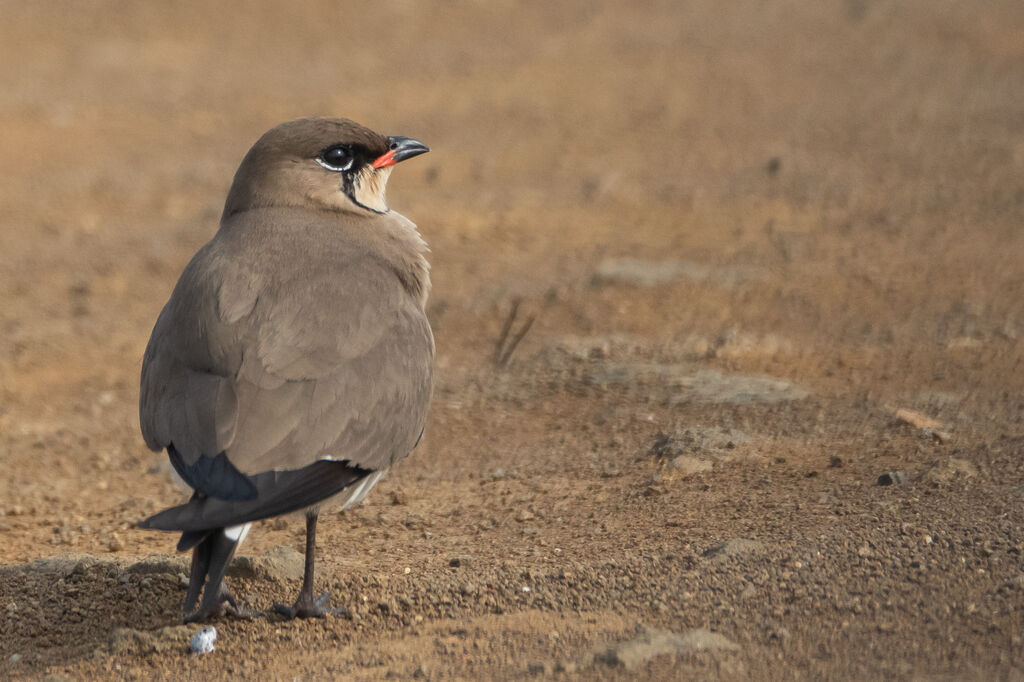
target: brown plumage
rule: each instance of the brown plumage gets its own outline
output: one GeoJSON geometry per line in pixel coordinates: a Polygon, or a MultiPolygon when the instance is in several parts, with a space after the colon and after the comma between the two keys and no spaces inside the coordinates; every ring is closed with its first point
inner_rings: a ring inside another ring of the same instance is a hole
{"type": "Polygon", "coordinates": [[[293,616],[322,615],[325,599],[312,598],[313,554],[317,508],[328,501],[347,505],[358,501],[395,462],[409,454],[421,435],[430,399],[434,345],[424,308],[430,288],[426,246],[412,222],[385,207],[384,188],[393,164],[428,150],[410,138],[387,138],[345,119],[304,119],[279,125],[264,135],[245,156],[228,195],[219,231],[190,261],[157,321],[144,356],[140,397],[140,420],[145,441],[152,450],[167,450],[176,474],[195,491],[191,501],[146,519],[141,527],[183,531],[179,549],[195,548],[186,612],[191,612],[205,583],[202,603],[189,621],[237,607],[220,582],[228,561],[253,520],[307,509],[307,572],[298,602],[280,611],[293,616]]]}

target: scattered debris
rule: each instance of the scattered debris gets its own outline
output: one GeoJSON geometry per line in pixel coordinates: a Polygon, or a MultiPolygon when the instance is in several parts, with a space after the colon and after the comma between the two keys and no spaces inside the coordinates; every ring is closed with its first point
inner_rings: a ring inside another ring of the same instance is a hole
{"type": "Polygon", "coordinates": [[[659,433],[650,449],[650,454],[664,458],[687,454],[705,453],[734,450],[738,446],[747,444],[749,439],[744,432],[738,430],[716,427],[689,427],[679,431],[675,431],[668,433],[659,433]]]}
{"type": "Polygon", "coordinates": [[[214,651],[214,646],[217,636],[217,632],[215,626],[205,626],[195,633],[190,642],[190,650],[196,654],[206,654],[214,651]]]}
{"type": "Polygon", "coordinates": [[[948,457],[933,464],[921,474],[921,480],[934,485],[945,485],[955,481],[968,479],[977,475],[978,471],[976,466],[971,462],[965,459],[948,457]]]}
{"type": "Polygon", "coordinates": [[[511,309],[496,343],[493,358],[494,364],[499,367],[506,367],[516,348],[531,328],[535,320],[535,316],[528,317],[518,331],[513,334],[512,329],[518,313],[522,299],[517,297],[512,303],[511,309]]]}
{"type": "Polygon", "coordinates": [[[741,448],[749,442],[747,436],[739,430],[714,427],[689,427],[680,431],[664,432],[658,433],[649,451],[651,455],[671,462],[671,467],[685,477],[712,470],[714,462],[730,462],[750,455],[741,448]]]}

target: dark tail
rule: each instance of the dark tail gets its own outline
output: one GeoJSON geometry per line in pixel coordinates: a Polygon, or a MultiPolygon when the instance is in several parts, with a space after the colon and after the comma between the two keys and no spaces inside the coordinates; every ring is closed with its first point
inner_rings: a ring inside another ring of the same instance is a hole
{"type": "Polygon", "coordinates": [[[320,460],[301,469],[263,472],[249,477],[258,492],[252,499],[222,499],[198,493],[194,494],[188,503],[170,508],[139,522],[140,528],[185,532],[178,549],[195,543],[204,534],[220,529],[298,511],[330,497],[362,479],[374,471],[342,461],[320,460]]]}

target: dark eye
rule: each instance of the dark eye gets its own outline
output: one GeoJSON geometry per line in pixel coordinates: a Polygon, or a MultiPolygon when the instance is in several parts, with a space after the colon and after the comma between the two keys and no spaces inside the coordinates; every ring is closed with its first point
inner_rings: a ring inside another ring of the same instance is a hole
{"type": "Polygon", "coordinates": [[[329,170],[334,171],[344,171],[348,170],[352,167],[354,159],[350,149],[344,145],[333,145],[323,150],[317,159],[320,164],[329,170]]]}

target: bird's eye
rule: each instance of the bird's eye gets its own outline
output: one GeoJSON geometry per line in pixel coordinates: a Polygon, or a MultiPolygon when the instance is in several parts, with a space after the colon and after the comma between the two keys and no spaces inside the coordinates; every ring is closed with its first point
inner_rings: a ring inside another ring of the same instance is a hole
{"type": "Polygon", "coordinates": [[[352,167],[354,160],[351,150],[344,145],[333,145],[323,150],[318,157],[317,160],[322,166],[332,171],[344,171],[348,170],[352,167]]]}

